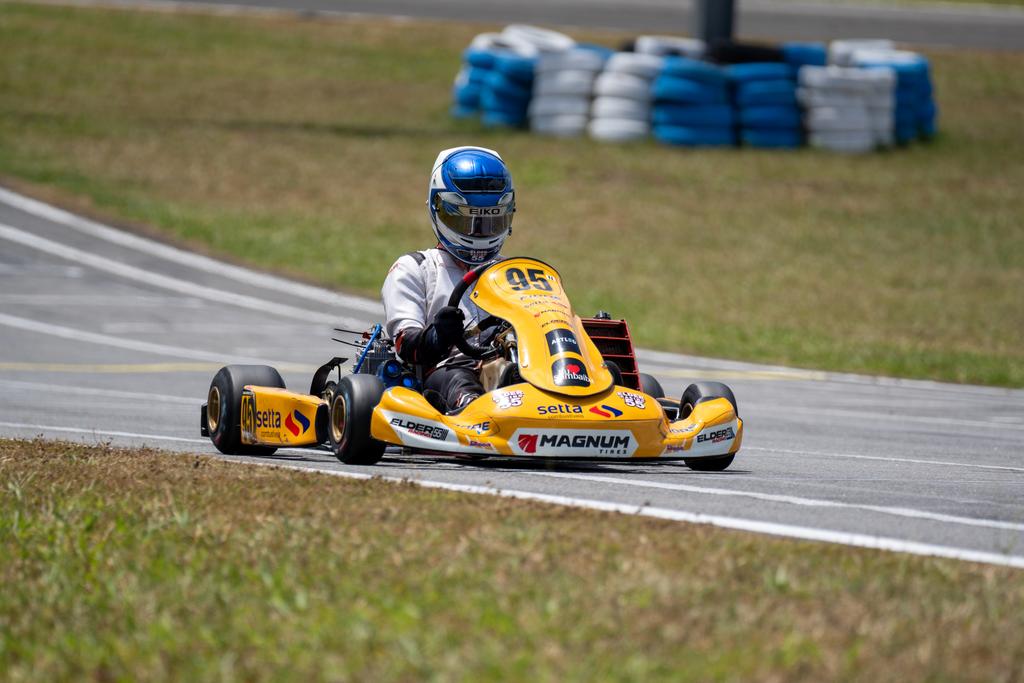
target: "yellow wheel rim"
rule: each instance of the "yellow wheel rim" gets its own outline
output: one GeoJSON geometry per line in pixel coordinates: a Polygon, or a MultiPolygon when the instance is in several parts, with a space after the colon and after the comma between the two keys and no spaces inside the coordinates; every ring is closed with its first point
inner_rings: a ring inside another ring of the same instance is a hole
{"type": "Polygon", "coordinates": [[[216,432],[220,422],[221,402],[221,395],[218,387],[212,385],[208,394],[207,407],[207,423],[208,429],[211,434],[216,432]]]}
{"type": "Polygon", "coordinates": [[[331,430],[332,440],[337,444],[342,442],[346,423],[346,409],[344,400],[340,394],[336,394],[331,409],[331,430]]]}

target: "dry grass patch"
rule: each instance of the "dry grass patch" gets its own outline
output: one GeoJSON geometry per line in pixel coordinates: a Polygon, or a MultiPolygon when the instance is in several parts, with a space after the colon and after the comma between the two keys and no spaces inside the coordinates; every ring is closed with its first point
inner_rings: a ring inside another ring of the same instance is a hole
{"type": "MultiPolygon", "coordinates": [[[[1024,302],[1023,157],[1024,55],[959,52],[932,53],[944,134],[935,143],[855,159],[805,150],[795,153],[746,150],[685,151],[648,144],[617,146],[582,140],[554,141],[514,131],[490,131],[448,117],[449,91],[462,48],[481,27],[448,23],[220,18],[34,7],[0,4],[0,173],[118,219],[146,225],[195,247],[336,287],[374,295],[395,255],[430,244],[424,201],[428,166],[442,147],[472,142],[500,149],[512,165],[521,208],[509,252],[535,254],[559,267],[581,313],[603,308],[630,319],[642,344],[697,353],[833,369],[1024,386],[1024,302]]],[[[623,36],[597,35],[591,37],[613,45],[623,36]]]]}
{"type": "Polygon", "coordinates": [[[1024,573],[1007,569],[764,537],[697,526],[385,483],[244,466],[206,457],[44,442],[0,441],[0,680],[636,680],[1013,680],[1024,664],[1024,573]]]}

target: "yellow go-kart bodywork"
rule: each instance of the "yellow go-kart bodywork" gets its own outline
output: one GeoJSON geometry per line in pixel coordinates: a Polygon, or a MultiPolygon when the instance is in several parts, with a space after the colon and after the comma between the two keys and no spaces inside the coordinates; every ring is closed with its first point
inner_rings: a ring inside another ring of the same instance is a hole
{"type": "MultiPolygon", "coordinates": [[[[626,386],[615,385],[612,372],[571,307],[555,269],[532,258],[511,258],[468,273],[464,289],[479,308],[510,325],[498,337],[490,363],[516,364],[519,382],[502,386],[487,386],[494,381],[483,378],[486,392],[456,415],[441,414],[421,393],[398,385],[384,390],[369,419],[369,434],[374,440],[419,451],[436,451],[477,456],[517,456],[533,458],[642,459],[687,459],[719,458],[739,451],[744,427],[730,399],[709,397],[677,410],[666,410],[665,401],[626,386]],[[673,411],[682,417],[670,421],[673,411]]],[[[277,447],[314,445],[327,441],[332,427],[342,431],[351,415],[331,415],[332,406],[319,396],[291,392],[281,388],[248,385],[243,389],[239,422],[241,444],[277,447]]]]}

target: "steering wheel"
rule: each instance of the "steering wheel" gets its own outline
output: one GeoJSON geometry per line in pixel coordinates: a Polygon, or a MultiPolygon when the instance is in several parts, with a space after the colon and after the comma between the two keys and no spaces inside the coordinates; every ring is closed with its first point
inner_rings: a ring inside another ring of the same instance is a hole
{"type": "MultiPolygon", "coordinates": [[[[471,285],[477,281],[484,271],[495,263],[487,263],[478,266],[467,272],[453,290],[446,305],[453,307],[458,307],[463,297],[471,285]]],[[[459,337],[455,342],[456,348],[465,355],[477,359],[481,358],[489,353],[490,348],[476,344],[463,337],[459,337]]]]}

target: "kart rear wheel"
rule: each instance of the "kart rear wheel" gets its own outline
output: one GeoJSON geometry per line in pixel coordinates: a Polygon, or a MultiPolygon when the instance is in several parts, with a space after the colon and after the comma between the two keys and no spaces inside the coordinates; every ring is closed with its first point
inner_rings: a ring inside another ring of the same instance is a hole
{"type": "Polygon", "coordinates": [[[285,388],[285,384],[279,372],[274,367],[257,365],[232,365],[221,368],[212,380],[207,398],[206,424],[211,441],[220,452],[229,455],[270,455],[277,451],[276,447],[248,445],[241,443],[240,414],[242,391],[245,385],[285,388]]]}
{"type": "Polygon", "coordinates": [[[373,410],[381,400],[385,385],[375,376],[371,375],[356,374],[346,376],[339,382],[330,405],[330,426],[328,431],[331,445],[336,457],[345,464],[364,465],[371,465],[376,463],[382,458],[386,444],[373,438],[370,432],[370,427],[373,410]]]}
{"type": "MultiPolygon", "coordinates": [[[[680,418],[686,418],[693,410],[694,406],[700,403],[719,398],[725,398],[732,404],[734,411],[738,417],[738,404],[731,389],[725,384],[717,382],[702,382],[689,385],[683,393],[680,403],[680,418]]],[[[703,458],[684,459],[685,465],[695,471],[712,472],[725,471],[732,463],[736,454],[729,454],[723,456],[703,458]]]]}
{"type": "Polygon", "coordinates": [[[642,392],[656,399],[664,398],[665,394],[664,390],[659,381],[652,375],[645,373],[639,373],[640,388],[642,392]]]}

